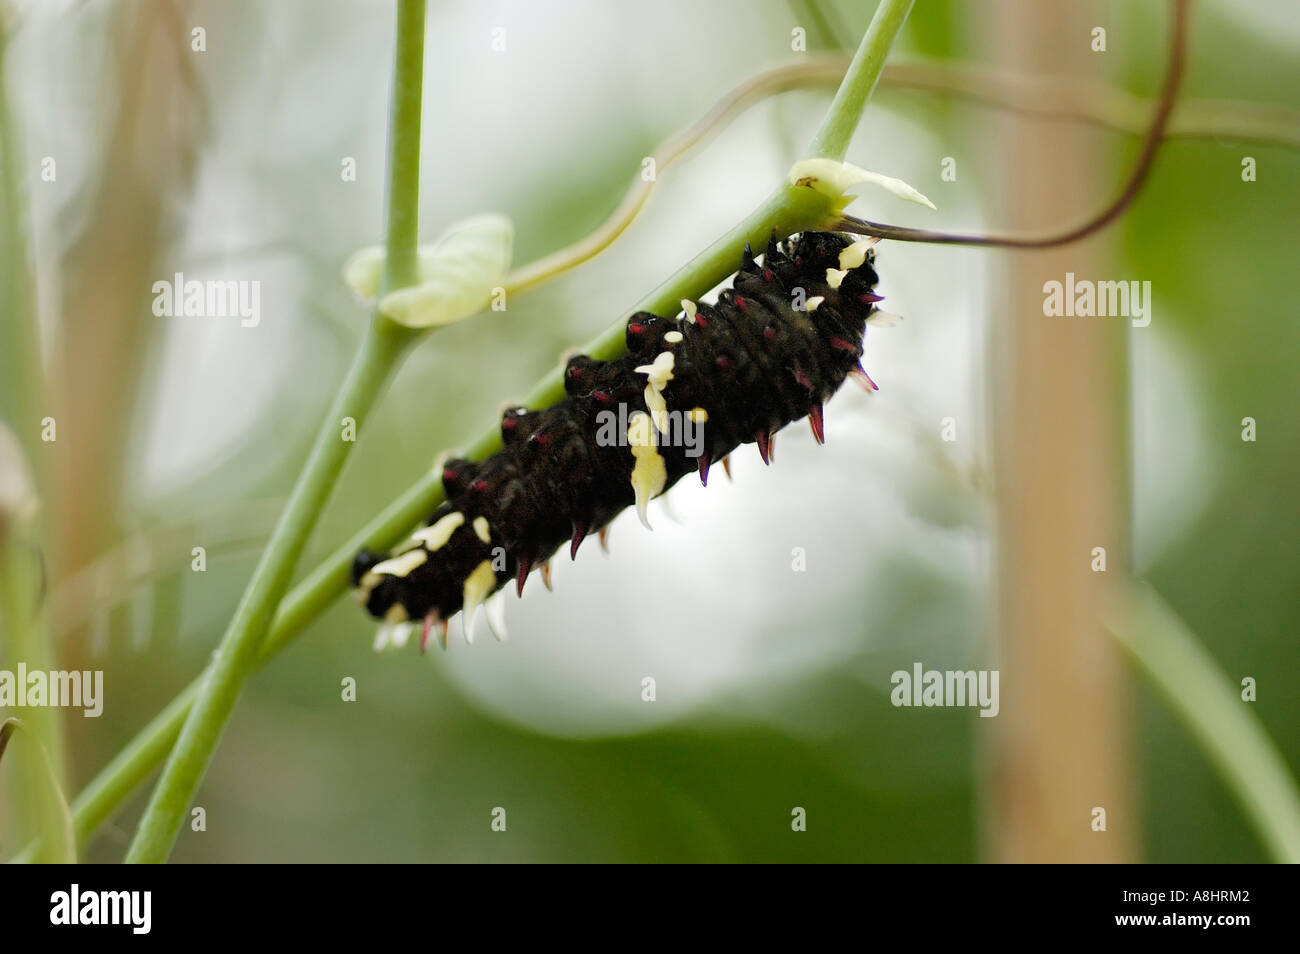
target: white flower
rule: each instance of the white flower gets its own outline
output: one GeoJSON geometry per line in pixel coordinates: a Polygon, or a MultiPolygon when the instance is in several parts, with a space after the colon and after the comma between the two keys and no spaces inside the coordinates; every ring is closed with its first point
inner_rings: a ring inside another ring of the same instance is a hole
{"type": "MultiPolygon", "coordinates": [[[[514,225],[506,216],[490,213],[455,222],[431,244],[420,248],[418,254],[418,284],[385,295],[378,303],[380,312],[397,322],[415,328],[439,327],[454,323],[481,311],[489,304],[494,290],[502,285],[511,263],[514,225]]],[[[363,300],[372,301],[379,293],[385,259],[384,249],[378,245],[359,250],[350,257],[343,270],[344,282],[363,300]]]]}
{"type": "Polygon", "coordinates": [[[868,182],[884,188],[900,198],[935,209],[933,203],[924,195],[902,180],[866,170],[852,164],[827,158],[814,158],[798,161],[789,171],[788,180],[792,185],[812,188],[834,199],[844,199],[849,189],[862,182],[868,182]]]}

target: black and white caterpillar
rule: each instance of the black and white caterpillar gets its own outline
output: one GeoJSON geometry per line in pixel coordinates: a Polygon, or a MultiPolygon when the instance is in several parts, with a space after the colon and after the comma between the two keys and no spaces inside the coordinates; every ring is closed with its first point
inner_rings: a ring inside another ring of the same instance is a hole
{"type": "Polygon", "coordinates": [[[504,448],[484,461],[448,460],[441,475],[447,499],[409,540],[387,555],[364,550],[355,557],[351,579],[368,612],[386,622],[376,645],[404,641],[414,621],[423,621],[422,648],[435,624],[445,647],[446,620],[464,609],[466,636],[472,636],[472,616],[488,596],[515,578],[520,595],[531,569],[539,567],[549,588],[549,558],[567,541],[574,556],[586,535],[602,530],[623,510],[634,505],[645,524],[647,502],[693,471],[706,483],[709,468],[743,443],[755,442],[765,462],[771,461],[773,433],[796,419],[807,416],[817,442],[823,441],[822,405],[853,374],[874,390],[859,361],[867,323],[877,317],[873,239],[852,241],[835,233],[805,232],[781,245],[773,237],[760,264],[747,244],[731,289],[721,292],[715,305],[685,301],[678,320],[640,312],[626,322],[627,356],[603,362],[578,354],[567,362],[564,378],[567,399],[545,410],[507,409],[500,424],[504,448]]]}

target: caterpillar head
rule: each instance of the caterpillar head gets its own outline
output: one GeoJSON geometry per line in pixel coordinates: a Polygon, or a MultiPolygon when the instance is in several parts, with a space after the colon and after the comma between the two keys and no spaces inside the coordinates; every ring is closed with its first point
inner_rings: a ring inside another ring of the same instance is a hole
{"type": "Polygon", "coordinates": [[[358,586],[362,578],[375,566],[384,560],[386,556],[364,548],[355,555],[351,570],[351,584],[354,588],[358,586]]]}
{"type": "Polygon", "coordinates": [[[392,578],[370,574],[372,569],[388,558],[386,554],[363,549],[355,556],[351,569],[351,582],[367,611],[376,617],[384,618],[398,601],[398,587],[392,578]]]}

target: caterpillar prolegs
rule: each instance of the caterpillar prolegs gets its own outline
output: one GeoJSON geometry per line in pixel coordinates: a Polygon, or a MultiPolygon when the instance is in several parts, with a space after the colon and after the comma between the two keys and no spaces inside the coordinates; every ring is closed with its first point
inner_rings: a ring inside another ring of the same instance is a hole
{"type": "Polygon", "coordinates": [[[446,621],[463,608],[469,637],[473,612],[490,595],[514,578],[520,594],[533,567],[548,573],[549,559],[567,541],[573,556],[589,533],[600,531],[623,510],[634,505],[645,524],[647,502],[693,471],[706,483],[709,468],[743,443],[756,443],[765,462],[771,461],[773,433],[793,421],[807,416],[817,442],[823,441],[822,405],[853,374],[874,389],[860,364],[863,336],[879,300],[871,239],[852,241],[835,233],[805,232],[783,244],[772,238],[760,263],[747,244],[731,288],[721,292],[715,305],[684,301],[680,320],[639,312],[626,322],[627,356],[603,362],[578,354],[567,362],[564,379],[567,398],[546,410],[508,409],[500,422],[504,448],[484,461],[448,460],[441,475],[447,499],[409,540],[387,555],[364,550],[355,557],[351,579],[369,613],[385,621],[380,646],[401,626],[401,643],[413,622],[423,620],[422,647],[437,624],[445,644],[446,621]]]}

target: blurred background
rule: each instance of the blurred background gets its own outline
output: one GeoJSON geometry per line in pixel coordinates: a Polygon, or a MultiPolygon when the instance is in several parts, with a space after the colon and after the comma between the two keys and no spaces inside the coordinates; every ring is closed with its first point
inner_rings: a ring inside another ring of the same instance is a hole
{"type": "MultiPolygon", "coordinates": [[[[824,448],[800,424],[781,433],[771,469],[747,446],[703,489],[689,479],[651,508],[652,534],[626,513],[612,526],[609,557],[592,545],[506,606],[511,640],[453,641],[449,651],[372,653],[373,621],[343,598],[248,684],[199,795],[208,831],[182,831],[176,861],[1260,861],[1265,851],[1187,731],[1088,625],[1090,545],[1147,579],[1198,634],[1231,681],[1258,679],[1257,713],[1293,770],[1300,764],[1297,623],[1300,443],[1293,367],[1300,339],[1290,294],[1300,163],[1296,148],[1221,134],[1166,142],[1147,188],[1119,224],[1084,245],[1043,255],[885,242],[877,250],[884,304],[906,320],[868,335],[865,364],[881,391],[844,390],[827,406],[824,448]],[[1042,281],[1078,277],[1152,282],[1152,323],[1042,317],[1042,281]],[[890,705],[891,672],[925,668],[1002,670],[1002,713],[890,705]],[[1029,574],[1058,516],[1081,541],[1079,583],[1029,574]],[[1108,806],[1109,831],[1090,831],[1092,805],[1108,806]],[[489,829],[494,807],[508,810],[507,834],[489,829]],[[807,831],[791,832],[793,808],[807,810],[807,831]],[[1258,440],[1241,440],[1244,417],[1257,421],[1258,440]]],[[[50,0],[7,4],[6,249],[4,418],[47,477],[48,624],[60,668],[104,670],[105,715],[63,714],[70,789],[77,792],[208,661],[363,330],[365,314],[338,279],[348,254],[380,240],[393,10],[389,2],[50,0]],[[261,282],[261,321],[155,317],[151,284],[174,275],[261,282]],[[30,304],[39,318],[45,395],[35,400],[17,319],[30,304]],[[21,282],[18,242],[26,242],[33,285],[21,282]],[[38,440],[43,417],[57,419],[57,441],[38,440]]],[[[754,73],[856,45],[875,2],[430,3],[426,47],[421,225],[427,238],[460,217],[496,209],[515,220],[518,265],[583,237],[611,212],[657,146],[754,73]]],[[[834,90],[824,82],[758,103],[668,172],[628,233],[594,262],[428,339],[412,354],[366,429],[298,571],[300,576],[414,481],[440,452],[464,447],[540,377],[750,211],[800,156],[834,90]]],[[[851,208],[865,218],[932,228],[1043,233],[1081,221],[1120,191],[1140,138],[1061,117],[1026,115],[885,79],[859,128],[848,161],[908,181],[935,201],[936,213],[873,191],[851,208]]],[[[897,61],[1071,74],[1149,99],[1167,62],[1168,5],[1154,0],[1059,5],[919,0],[894,52],[897,61]]],[[[1195,2],[1183,97],[1300,107],[1300,21],[1292,0],[1195,2]]],[[[148,793],[144,786],[85,849],[87,860],[119,861],[148,793]]],[[[0,854],[22,846],[6,823],[0,854]]]]}

